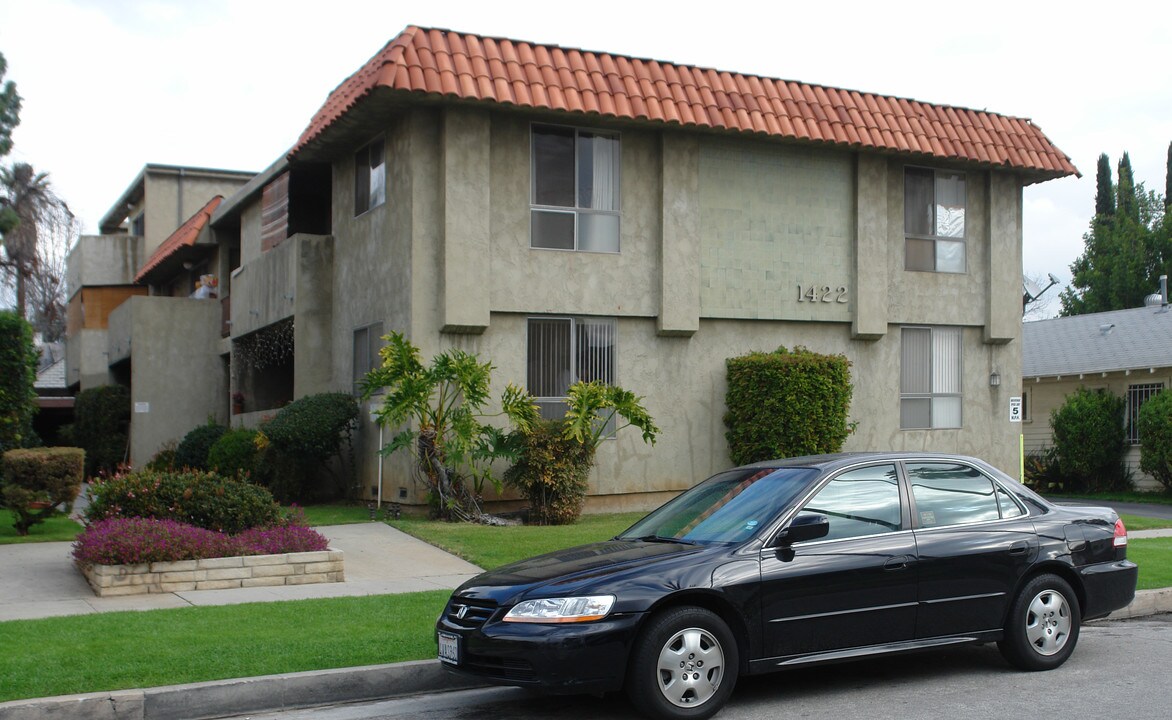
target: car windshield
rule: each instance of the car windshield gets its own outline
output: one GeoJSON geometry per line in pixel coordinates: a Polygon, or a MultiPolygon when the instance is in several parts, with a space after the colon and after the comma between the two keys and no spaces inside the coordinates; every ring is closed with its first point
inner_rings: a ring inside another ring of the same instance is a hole
{"type": "Polygon", "coordinates": [[[621,540],[674,541],[703,544],[714,543],[739,543],[748,539],[793,501],[818,473],[811,468],[740,468],[718,474],[682,494],[650,514],[616,538],[621,540]]]}

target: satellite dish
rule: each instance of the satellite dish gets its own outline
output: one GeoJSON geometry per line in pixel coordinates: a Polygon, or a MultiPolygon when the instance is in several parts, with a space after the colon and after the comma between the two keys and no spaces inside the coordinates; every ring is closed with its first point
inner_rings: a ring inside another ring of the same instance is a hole
{"type": "MultiPolygon", "coordinates": [[[[1038,284],[1028,277],[1023,276],[1023,302],[1028,303],[1038,298],[1043,291],[1038,285],[1038,284]]],[[[1053,275],[1050,275],[1051,279],[1053,279],[1053,275]]]]}

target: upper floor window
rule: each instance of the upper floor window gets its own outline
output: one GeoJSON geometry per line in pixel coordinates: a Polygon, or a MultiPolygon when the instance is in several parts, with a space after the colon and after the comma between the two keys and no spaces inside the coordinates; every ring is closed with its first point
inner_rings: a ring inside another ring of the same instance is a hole
{"type": "Polygon", "coordinates": [[[961,369],[962,333],[960,328],[903,328],[901,333],[900,398],[900,429],[923,429],[960,428],[962,424],[962,373],[961,369]]]}
{"type": "Polygon", "coordinates": [[[905,269],[916,271],[962,273],[966,271],[965,246],[966,181],[964,173],[917,168],[905,168],[905,269]]]}
{"type": "Polygon", "coordinates": [[[145,236],[145,212],[141,212],[132,220],[131,227],[131,234],[135,236],[145,236]]]}
{"type": "Polygon", "coordinates": [[[619,251],[620,223],[619,189],[620,169],[620,142],[617,134],[555,126],[533,125],[532,137],[531,247],[537,248],[615,253],[619,251]]]}
{"type": "Polygon", "coordinates": [[[355,216],[359,215],[383,204],[386,197],[386,168],[384,156],[384,140],[380,137],[358,151],[355,156],[355,182],[354,186],[355,216]]]}

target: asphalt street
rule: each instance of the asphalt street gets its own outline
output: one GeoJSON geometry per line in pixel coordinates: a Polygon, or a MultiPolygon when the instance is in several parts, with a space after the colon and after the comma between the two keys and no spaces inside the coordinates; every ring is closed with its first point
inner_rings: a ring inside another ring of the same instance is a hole
{"type": "MultiPolygon", "coordinates": [[[[1077,649],[1070,660],[1057,670],[1035,674],[1011,669],[993,646],[970,647],[800,670],[744,679],[717,720],[773,720],[778,717],[825,720],[860,717],[876,720],[984,720],[995,718],[1071,717],[1126,717],[1130,720],[1164,720],[1170,716],[1166,669],[1172,665],[1172,614],[1142,619],[1093,623],[1084,627],[1077,649]]],[[[587,696],[549,697],[510,688],[490,688],[411,697],[380,702],[280,713],[251,715],[252,720],[463,720],[633,720],[640,717],[621,695],[603,698],[587,696]]]]}

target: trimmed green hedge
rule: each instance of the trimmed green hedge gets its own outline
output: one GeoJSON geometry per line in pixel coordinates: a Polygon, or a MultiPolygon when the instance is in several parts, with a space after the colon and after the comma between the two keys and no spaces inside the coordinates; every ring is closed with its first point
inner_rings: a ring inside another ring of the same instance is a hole
{"type": "Polygon", "coordinates": [[[38,353],[34,347],[31,325],[13,311],[0,311],[0,454],[10,450],[39,444],[32,427],[32,419],[37,410],[36,397],[34,386],[38,353]]]}
{"type": "Polygon", "coordinates": [[[180,442],[175,451],[173,461],[173,467],[203,470],[209,469],[208,458],[210,450],[217,441],[228,431],[228,427],[212,422],[208,422],[189,431],[180,442]]]}
{"type": "Polygon", "coordinates": [[[113,473],[124,460],[127,452],[131,405],[130,391],[125,387],[120,385],[108,385],[82,391],[77,397],[75,408],[75,419],[70,435],[73,443],[85,450],[85,472],[87,477],[113,473]]]}
{"type": "Polygon", "coordinates": [[[824,355],[799,347],[791,351],[781,347],[773,353],[754,352],[727,360],[728,386],[724,419],[730,457],[738,465],[776,458],[838,452],[856,424],[846,421],[853,390],[850,379],[850,362],[842,355],[824,355]]]}

